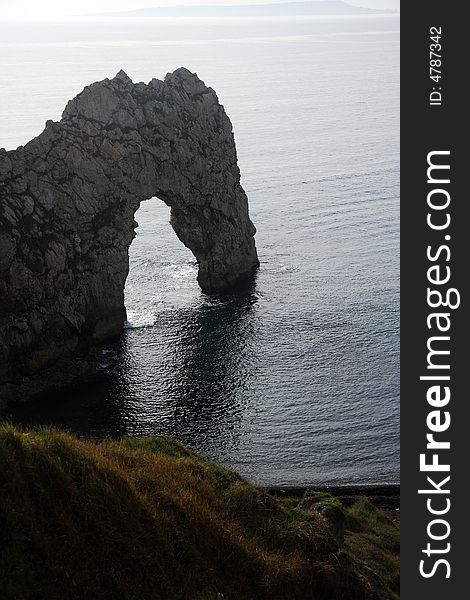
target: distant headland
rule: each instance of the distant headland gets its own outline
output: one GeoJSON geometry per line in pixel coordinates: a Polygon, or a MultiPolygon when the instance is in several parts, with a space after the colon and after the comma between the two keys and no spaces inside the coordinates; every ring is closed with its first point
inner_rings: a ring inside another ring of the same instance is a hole
{"type": "Polygon", "coordinates": [[[374,9],[354,6],[341,0],[289,2],[267,4],[241,5],[210,5],[188,6],[184,5],[135,9],[130,11],[97,13],[92,16],[125,17],[161,17],[174,18],[181,17],[185,18],[198,17],[260,17],[283,16],[315,16],[369,14],[392,14],[396,11],[384,9],[374,9]]]}

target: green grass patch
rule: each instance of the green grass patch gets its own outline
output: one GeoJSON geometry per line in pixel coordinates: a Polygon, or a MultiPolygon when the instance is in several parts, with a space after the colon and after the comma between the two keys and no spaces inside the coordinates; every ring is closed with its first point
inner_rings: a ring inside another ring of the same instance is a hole
{"type": "Polygon", "coordinates": [[[379,593],[386,593],[385,598],[399,598],[399,568],[400,534],[398,523],[363,496],[350,508],[346,509],[346,526],[345,549],[354,559],[379,593]]]}

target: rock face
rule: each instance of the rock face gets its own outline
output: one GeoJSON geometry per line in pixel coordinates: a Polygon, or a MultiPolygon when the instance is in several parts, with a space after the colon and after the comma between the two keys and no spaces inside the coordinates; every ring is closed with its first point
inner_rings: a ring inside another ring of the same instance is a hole
{"type": "Polygon", "coordinates": [[[134,84],[122,70],[115,78],[92,84],[67,104],[60,122],[48,121],[41,135],[14,151],[0,150],[0,385],[33,375],[60,358],[73,355],[120,332],[125,321],[124,286],[128,271],[128,250],[135,233],[134,215],[141,201],[157,196],[171,207],[171,224],[180,240],[191,249],[199,264],[198,280],[203,292],[210,293],[220,292],[251,276],[259,265],[254,240],[255,228],[249,218],[247,198],[241,186],[232,126],[214,91],[188,70],[181,68],[159,80],[134,84]]]}

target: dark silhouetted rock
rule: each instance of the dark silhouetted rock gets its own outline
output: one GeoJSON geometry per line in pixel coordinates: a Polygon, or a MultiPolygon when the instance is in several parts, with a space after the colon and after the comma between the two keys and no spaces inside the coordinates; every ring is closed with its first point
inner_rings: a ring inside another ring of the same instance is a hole
{"type": "Polygon", "coordinates": [[[44,132],[24,146],[10,152],[0,151],[0,383],[13,382],[24,376],[32,376],[65,356],[72,356],[119,333],[125,320],[124,287],[129,268],[128,251],[135,233],[134,214],[143,200],[156,196],[171,207],[171,224],[180,240],[191,249],[199,264],[198,282],[205,293],[222,292],[254,274],[258,264],[254,240],[255,228],[249,218],[247,198],[241,186],[232,126],[214,91],[188,70],[181,68],[159,80],[136,84],[122,71],[113,79],[94,83],[67,104],[60,122],[47,121],[44,132]]]}

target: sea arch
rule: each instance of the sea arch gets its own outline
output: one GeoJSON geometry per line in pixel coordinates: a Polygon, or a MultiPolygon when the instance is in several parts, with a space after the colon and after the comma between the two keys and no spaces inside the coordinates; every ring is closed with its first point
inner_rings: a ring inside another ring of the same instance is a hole
{"type": "Polygon", "coordinates": [[[68,103],[59,122],[47,121],[45,130],[35,139],[13,151],[0,151],[0,383],[12,383],[25,376],[32,376],[63,358],[80,352],[119,333],[125,320],[124,287],[129,268],[128,251],[135,233],[134,215],[142,201],[156,196],[170,207],[170,222],[178,237],[193,253],[198,263],[198,282],[205,293],[221,292],[252,276],[259,265],[254,240],[255,228],[249,217],[247,197],[241,185],[232,125],[214,91],[187,69],[181,68],[159,80],[135,84],[122,70],[113,78],[92,84],[68,103]]]}

